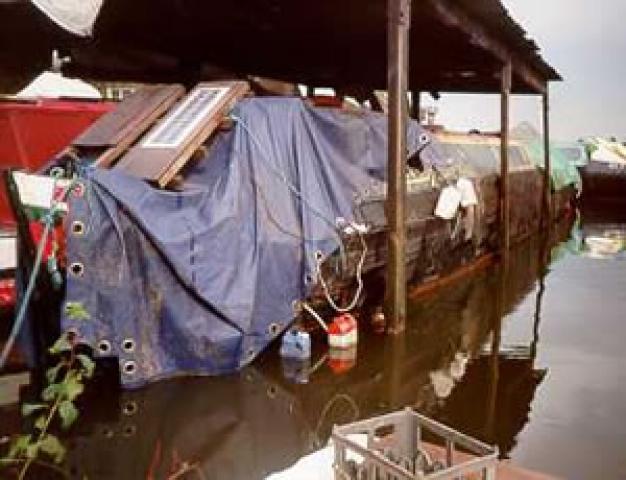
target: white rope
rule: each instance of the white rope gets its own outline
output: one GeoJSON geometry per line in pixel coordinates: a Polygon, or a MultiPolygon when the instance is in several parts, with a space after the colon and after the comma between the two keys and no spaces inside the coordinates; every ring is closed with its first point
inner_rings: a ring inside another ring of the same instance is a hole
{"type": "Polygon", "coordinates": [[[329,304],[336,312],[341,313],[349,312],[354,309],[361,295],[363,288],[362,271],[366,257],[367,251],[367,245],[363,234],[357,226],[352,225],[352,228],[358,233],[362,248],[361,256],[357,265],[355,274],[357,282],[357,289],[351,302],[345,307],[338,306],[331,297],[328,286],[323,276],[321,269],[322,263],[322,259],[321,255],[316,255],[316,269],[317,277],[323,290],[326,299],[329,304]]]}
{"type": "Polygon", "coordinates": [[[317,321],[323,330],[327,333],[328,333],[328,327],[324,321],[318,313],[311,307],[305,302],[303,302],[302,305],[305,310],[317,321]]]}
{"type": "MultiPolygon", "coordinates": [[[[345,248],[342,237],[338,230],[335,219],[330,219],[322,212],[305,198],[300,190],[289,181],[282,171],[275,167],[268,152],[265,149],[260,141],[241,118],[231,113],[230,118],[241,126],[253,141],[266,159],[266,163],[270,168],[273,173],[277,175],[291,192],[307,207],[315,214],[330,226],[339,239],[339,246],[343,267],[347,265],[345,252],[345,248]]],[[[356,269],[357,289],[354,297],[347,307],[339,307],[334,301],[331,296],[327,285],[321,272],[321,266],[322,260],[321,255],[316,255],[316,269],[317,277],[323,289],[326,298],[330,306],[338,313],[344,313],[354,309],[361,295],[363,287],[362,274],[362,270],[366,256],[367,250],[367,246],[360,228],[353,224],[349,225],[358,233],[362,246],[362,253],[356,269]]],[[[304,303],[304,307],[318,322],[322,319],[311,309],[304,303]]],[[[324,323],[324,329],[327,330],[327,328],[324,323]]]]}

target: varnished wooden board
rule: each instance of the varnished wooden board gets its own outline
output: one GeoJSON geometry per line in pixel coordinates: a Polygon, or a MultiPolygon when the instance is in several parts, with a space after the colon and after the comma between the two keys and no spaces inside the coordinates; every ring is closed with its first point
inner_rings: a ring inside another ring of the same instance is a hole
{"type": "Polygon", "coordinates": [[[129,148],[162,116],[184,95],[185,90],[182,85],[174,84],[172,85],[147,85],[142,87],[121,102],[116,109],[102,117],[72,142],[73,147],[79,148],[103,149],[95,163],[98,167],[108,167],[129,148]]]}
{"type": "Polygon", "coordinates": [[[129,151],[118,163],[115,168],[121,169],[127,173],[156,183],[161,187],[166,186],[184,166],[197,150],[220,125],[224,118],[233,107],[249,90],[249,83],[241,81],[201,82],[182,100],[129,151]]]}

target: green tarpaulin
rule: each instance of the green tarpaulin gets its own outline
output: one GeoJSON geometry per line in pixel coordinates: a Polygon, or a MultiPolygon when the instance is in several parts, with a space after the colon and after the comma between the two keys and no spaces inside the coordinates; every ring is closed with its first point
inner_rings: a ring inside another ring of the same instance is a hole
{"type": "MultiPolygon", "coordinates": [[[[582,182],[581,177],[577,169],[573,164],[569,162],[567,156],[561,151],[552,145],[550,149],[551,171],[552,186],[555,192],[573,184],[579,192],[582,190],[582,182]]],[[[536,165],[543,169],[544,167],[544,147],[542,141],[538,140],[530,140],[523,143],[526,148],[529,156],[536,165]]]]}

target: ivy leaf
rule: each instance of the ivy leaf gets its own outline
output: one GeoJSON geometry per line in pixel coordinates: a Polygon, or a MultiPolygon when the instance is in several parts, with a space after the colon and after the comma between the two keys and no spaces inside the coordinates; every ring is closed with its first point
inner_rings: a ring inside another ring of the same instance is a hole
{"type": "Polygon", "coordinates": [[[40,446],[40,442],[36,442],[28,445],[25,450],[26,456],[29,459],[35,459],[38,455],[40,446]]]}
{"type": "Polygon", "coordinates": [[[73,401],[80,395],[81,395],[84,389],[84,385],[80,382],[79,375],[81,374],[74,372],[70,372],[71,374],[67,376],[65,380],[60,384],[60,388],[59,392],[66,400],[73,401]]]}
{"type": "Polygon", "coordinates": [[[26,417],[37,411],[45,409],[49,408],[48,407],[48,405],[39,403],[33,404],[26,403],[22,405],[21,410],[22,416],[26,417]]]}
{"type": "Polygon", "coordinates": [[[72,346],[67,336],[68,335],[61,335],[52,346],[49,350],[50,354],[57,355],[61,353],[69,351],[72,349],[72,346]]]}
{"type": "Polygon", "coordinates": [[[82,354],[77,355],[77,359],[80,363],[84,371],[85,378],[90,378],[93,376],[95,368],[95,363],[88,355],[82,354]]]}
{"type": "Polygon", "coordinates": [[[66,450],[56,436],[51,434],[47,434],[40,442],[39,447],[44,453],[53,458],[54,462],[58,464],[62,462],[65,456],[66,450]]]}
{"type": "Polygon", "coordinates": [[[62,424],[62,428],[66,430],[75,422],[79,414],[78,410],[72,402],[73,401],[66,400],[59,403],[59,414],[61,418],[62,424]]]}
{"type": "Polygon", "coordinates": [[[61,362],[55,366],[50,368],[46,371],[46,376],[48,383],[54,383],[58,375],[59,370],[65,365],[61,362]]]}
{"type": "Polygon", "coordinates": [[[46,416],[42,415],[36,419],[36,420],[34,425],[36,429],[40,430],[38,431],[43,431],[46,425],[46,416]]]}
{"type": "Polygon", "coordinates": [[[8,453],[8,458],[13,459],[20,457],[26,450],[30,442],[31,436],[29,435],[21,435],[16,437],[11,446],[8,453]]]}
{"type": "Polygon", "coordinates": [[[89,313],[81,302],[67,302],[65,305],[65,312],[68,318],[74,320],[81,321],[88,320],[91,318],[89,313]]]}
{"type": "Polygon", "coordinates": [[[48,402],[52,401],[60,394],[62,385],[59,383],[55,383],[46,387],[43,391],[41,396],[42,400],[48,402]]]}

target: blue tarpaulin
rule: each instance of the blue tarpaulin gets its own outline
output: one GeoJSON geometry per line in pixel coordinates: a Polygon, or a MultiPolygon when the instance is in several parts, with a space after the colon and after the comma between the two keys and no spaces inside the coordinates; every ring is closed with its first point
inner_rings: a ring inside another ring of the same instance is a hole
{"type": "MultiPolygon", "coordinates": [[[[218,374],[230,372],[248,363],[290,324],[294,316],[294,302],[306,297],[315,282],[315,252],[328,256],[340,246],[335,224],[337,217],[354,220],[354,201],[375,179],[385,180],[387,149],[387,117],[373,112],[348,113],[337,110],[315,108],[296,98],[254,98],[241,101],[232,113],[236,120],[233,130],[219,133],[211,142],[206,155],[187,170],[182,191],[163,191],[118,170],[87,169],[84,173],[85,195],[71,198],[68,225],[84,224],[84,230],[69,228],[67,244],[68,268],[66,302],[81,302],[92,318],[75,321],[62,312],[62,329],[72,329],[100,355],[119,357],[122,385],[133,387],[161,378],[184,374],[218,374]]],[[[409,153],[415,152],[423,140],[421,127],[412,121],[408,128],[409,153]]],[[[428,163],[441,162],[434,144],[425,148],[421,157],[428,163]]]]}

